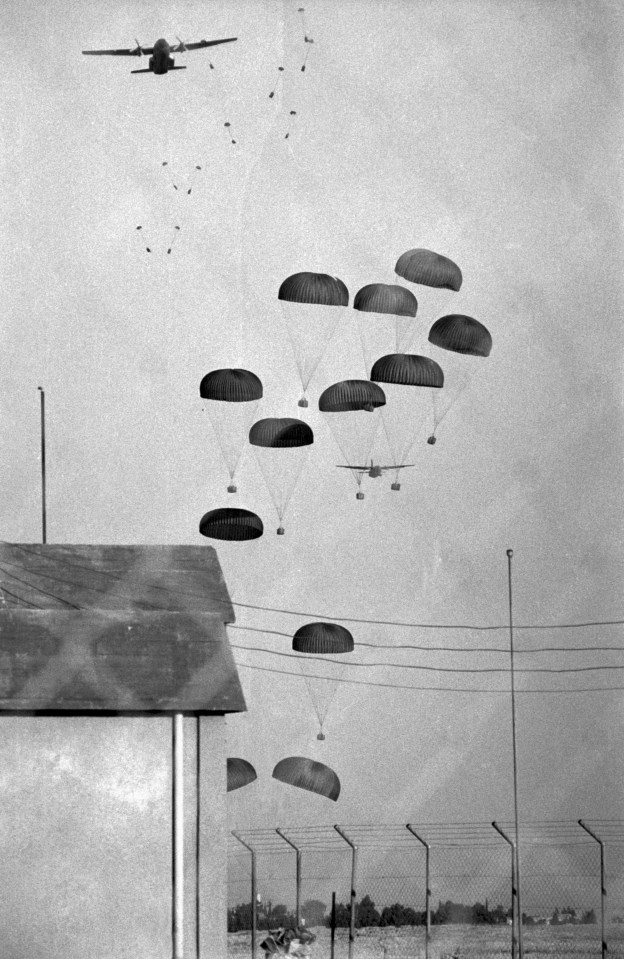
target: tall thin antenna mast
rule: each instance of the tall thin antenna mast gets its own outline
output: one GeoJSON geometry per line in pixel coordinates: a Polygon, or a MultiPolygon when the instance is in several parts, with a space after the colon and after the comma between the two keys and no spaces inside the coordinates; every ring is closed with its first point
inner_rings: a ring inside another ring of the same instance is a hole
{"type": "Polygon", "coordinates": [[[45,435],[45,392],[40,385],[37,389],[40,391],[41,430],[41,466],[42,488],[42,541],[45,545],[47,541],[46,518],[46,458],[45,435]]]}
{"type": "Polygon", "coordinates": [[[521,898],[520,865],[519,829],[518,808],[518,783],[515,690],[514,659],[512,586],[512,564],[513,550],[509,548],[506,553],[508,560],[509,629],[510,643],[511,708],[512,712],[513,771],[514,812],[515,828],[515,868],[517,894],[516,898],[517,902],[518,941],[519,959],[523,959],[522,915],[521,898]]]}

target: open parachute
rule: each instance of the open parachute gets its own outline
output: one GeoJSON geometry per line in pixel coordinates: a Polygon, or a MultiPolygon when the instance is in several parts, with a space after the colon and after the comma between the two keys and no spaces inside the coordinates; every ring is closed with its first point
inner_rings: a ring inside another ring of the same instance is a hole
{"type": "Polygon", "coordinates": [[[314,441],[313,430],[304,422],[294,418],[265,418],[254,423],[249,432],[249,442],[253,447],[276,511],[280,524],[277,530],[278,535],[284,535],[283,521],[291,498],[308,457],[308,448],[314,441]]]}
{"type": "Polygon", "coordinates": [[[227,793],[243,787],[249,784],[257,779],[257,774],[252,764],[242,758],[234,757],[227,757],[227,793]]]}
{"type": "Polygon", "coordinates": [[[213,370],[204,376],[200,384],[200,396],[206,401],[205,406],[230,477],[228,492],[234,493],[238,490],[234,481],[235,475],[243,450],[247,444],[248,433],[263,395],[263,388],[260,379],[253,373],[247,370],[234,368],[213,370]]]}
{"type": "Polygon", "coordinates": [[[261,537],[263,533],[263,522],[254,512],[241,508],[234,507],[213,509],[204,514],[199,525],[199,531],[203,536],[228,541],[248,541],[261,537]]]}
{"type": "Polygon", "coordinates": [[[358,487],[356,498],[360,500],[364,498],[361,488],[363,474],[356,467],[366,464],[369,460],[380,421],[378,409],[386,404],[385,392],[377,384],[367,380],[344,380],[331,385],[320,396],[318,406],[345,460],[345,465],[349,467],[358,487]]]}
{"type": "Polygon", "coordinates": [[[444,418],[470,384],[475,375],[483,368],[483,358],[489,357],[492,347],[492,337],[486,327],[474,318],[465,315],[453,314],[439,318],[432,326],[429,333],[429,340],[444,366],[444,390],[432,390],[433,406],[433,432],[428,442],[435,441],[436,430],[444,418]]]}
{"type": "Polygon", "coordinates": [[[445,310],[453,295],[460,290],[463,279],[461,270],[451,259],[428,249],[416,248],[407,251],[398,258],[395,267],[395,274],[416,286],[416,296],[419,306],[419,314],[428,324],[445,310]]]}
{"type": "Polygon", "coordinates": [[[370,376],[373,363],[378,357],[392,352],[403,353],[408,352],[417,330],[415,318],[418,306],[416,298],[411,291],[401,286],[378,283],[363,286],[354,297],[353,308],[357,311],[357,323],[364,357],[366,376],[370,376]]]}
{"type": "Polygon", "coordinates": [[[347,307],[349,298],[348,289],[340,279],[326,274],[307,272],[300,272],[290,276],[282,282],[278,294],[284,322],[293,351],[303,391],[298,405],[302,407],[308,407],[306,393],[310,382],[325,352],[342,313],[337,307],[347,307]]]}
{"type": "Polygon", "coordinates": [[[274,768],[272,775],[277,780],[320,795],[335,801],[339,798],[340,790],[340,780],[334,771],[324,764],[305,757],[293,756],[282,759],[274,768]]]}
{"type": "Polygon", "coordinates": [[[352,652],[354,648],[354,642],[351,633],[339,624],[324,622],[305,623],[293,636],[292,647],[293,651],[307,654],[300,661],[300,670],[305,680],[309,695],[319,723],[319,732],[316,739],[325,740],[323,726],[329,709],[337,693],[339,684],[345,670],[344,654],[352,652]]]}
{"type": "MultiPolygon", "coordinates": [[[[430,390],[441,390],[444,384],[444,374],[440,366],[429,357],[407,354],[392,354],[378,358],[371,371],[371,380],[383,383],[387,404],[382,410],[382,419],[389,447],[396,466],[400,467],[405,465],[415,444],[431,433],[431,405],[430,390]]],[[[396,491],[400,489],[398,469],[390,488],[396,491]]]]}

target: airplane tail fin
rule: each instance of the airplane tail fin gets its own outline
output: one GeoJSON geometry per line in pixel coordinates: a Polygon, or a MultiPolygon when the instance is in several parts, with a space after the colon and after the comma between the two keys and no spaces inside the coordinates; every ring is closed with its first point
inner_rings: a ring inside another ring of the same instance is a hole
{"type": "Polygon", "coordinates": [[[185,66],[176,66],[169,67],[169,70],[182,70],[188,68],[184,65],[185,66]]]}
{"type": "Polygon", "coordinates": [[[140,69],[129,71],[134,74],[141,73],[151,73],[152,71],[151,69],[147,68],[144,69],[140,69]]]}

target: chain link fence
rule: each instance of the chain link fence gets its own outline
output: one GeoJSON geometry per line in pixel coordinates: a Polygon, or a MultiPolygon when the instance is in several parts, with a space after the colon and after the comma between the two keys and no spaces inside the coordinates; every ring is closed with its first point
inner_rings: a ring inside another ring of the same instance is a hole
{"type": "Polygon", "coordinates": [[[624,823],[596,823],[589,834],[576,821],[523,825],[519,833],[519,883],[514,882],[514,824],[477,824],[369,825],[296,827],[280,830],[250,830],[232,841],[229,860],[229,956],[252,957],[252,859],[254,863],[253,894],[256,900],[255,956],[265,957],[261,944],[267,929],[304,923],[317,937],[311,948],[312,959],[495,959],[546,956],[556,959],[590,959],[596,957],[624,959],[624,823]],[[521,929],[517,922],[518,904],[524,916],[521,929]]]}

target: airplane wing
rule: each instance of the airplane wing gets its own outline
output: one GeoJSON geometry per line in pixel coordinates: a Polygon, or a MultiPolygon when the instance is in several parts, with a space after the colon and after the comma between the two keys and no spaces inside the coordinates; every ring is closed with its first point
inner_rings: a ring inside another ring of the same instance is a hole
{"type": "Polygon", "coordinates": [[[411,467],[415,466],[417,464],[404,464],[398,465],[394,464],[396,465],[384,466],[379,467],[380,469],[385,470],[396,470],[404,468],[411,467]]]}
{"type": "Polygon", "coordinates": [[[344,468],[359,471],[365,471],[367,472],[370,468],[370,466],[352,466],[341,464],[336,464],[337,468],[344,468]]]}
{"type": "Polygon", "coordinates": [[[172,52],[183,52],[186,50],[192,50],[204,48],[235,41],[239,38],[236,37],[234,38],[228,38],[210,41],[204,40],[193,43],[188,43],[184,42],[181,49],[178,47],[177,49],[172,46],[172,52]]]}
{"type": "Polygon", "coordinates": [[[97,50],[86,50],[81,52],[85,55],[102,55],[125,56],[132,56],[149,55],[153,53],[153,48],[139,47],[132,49],[97,50]]]}

